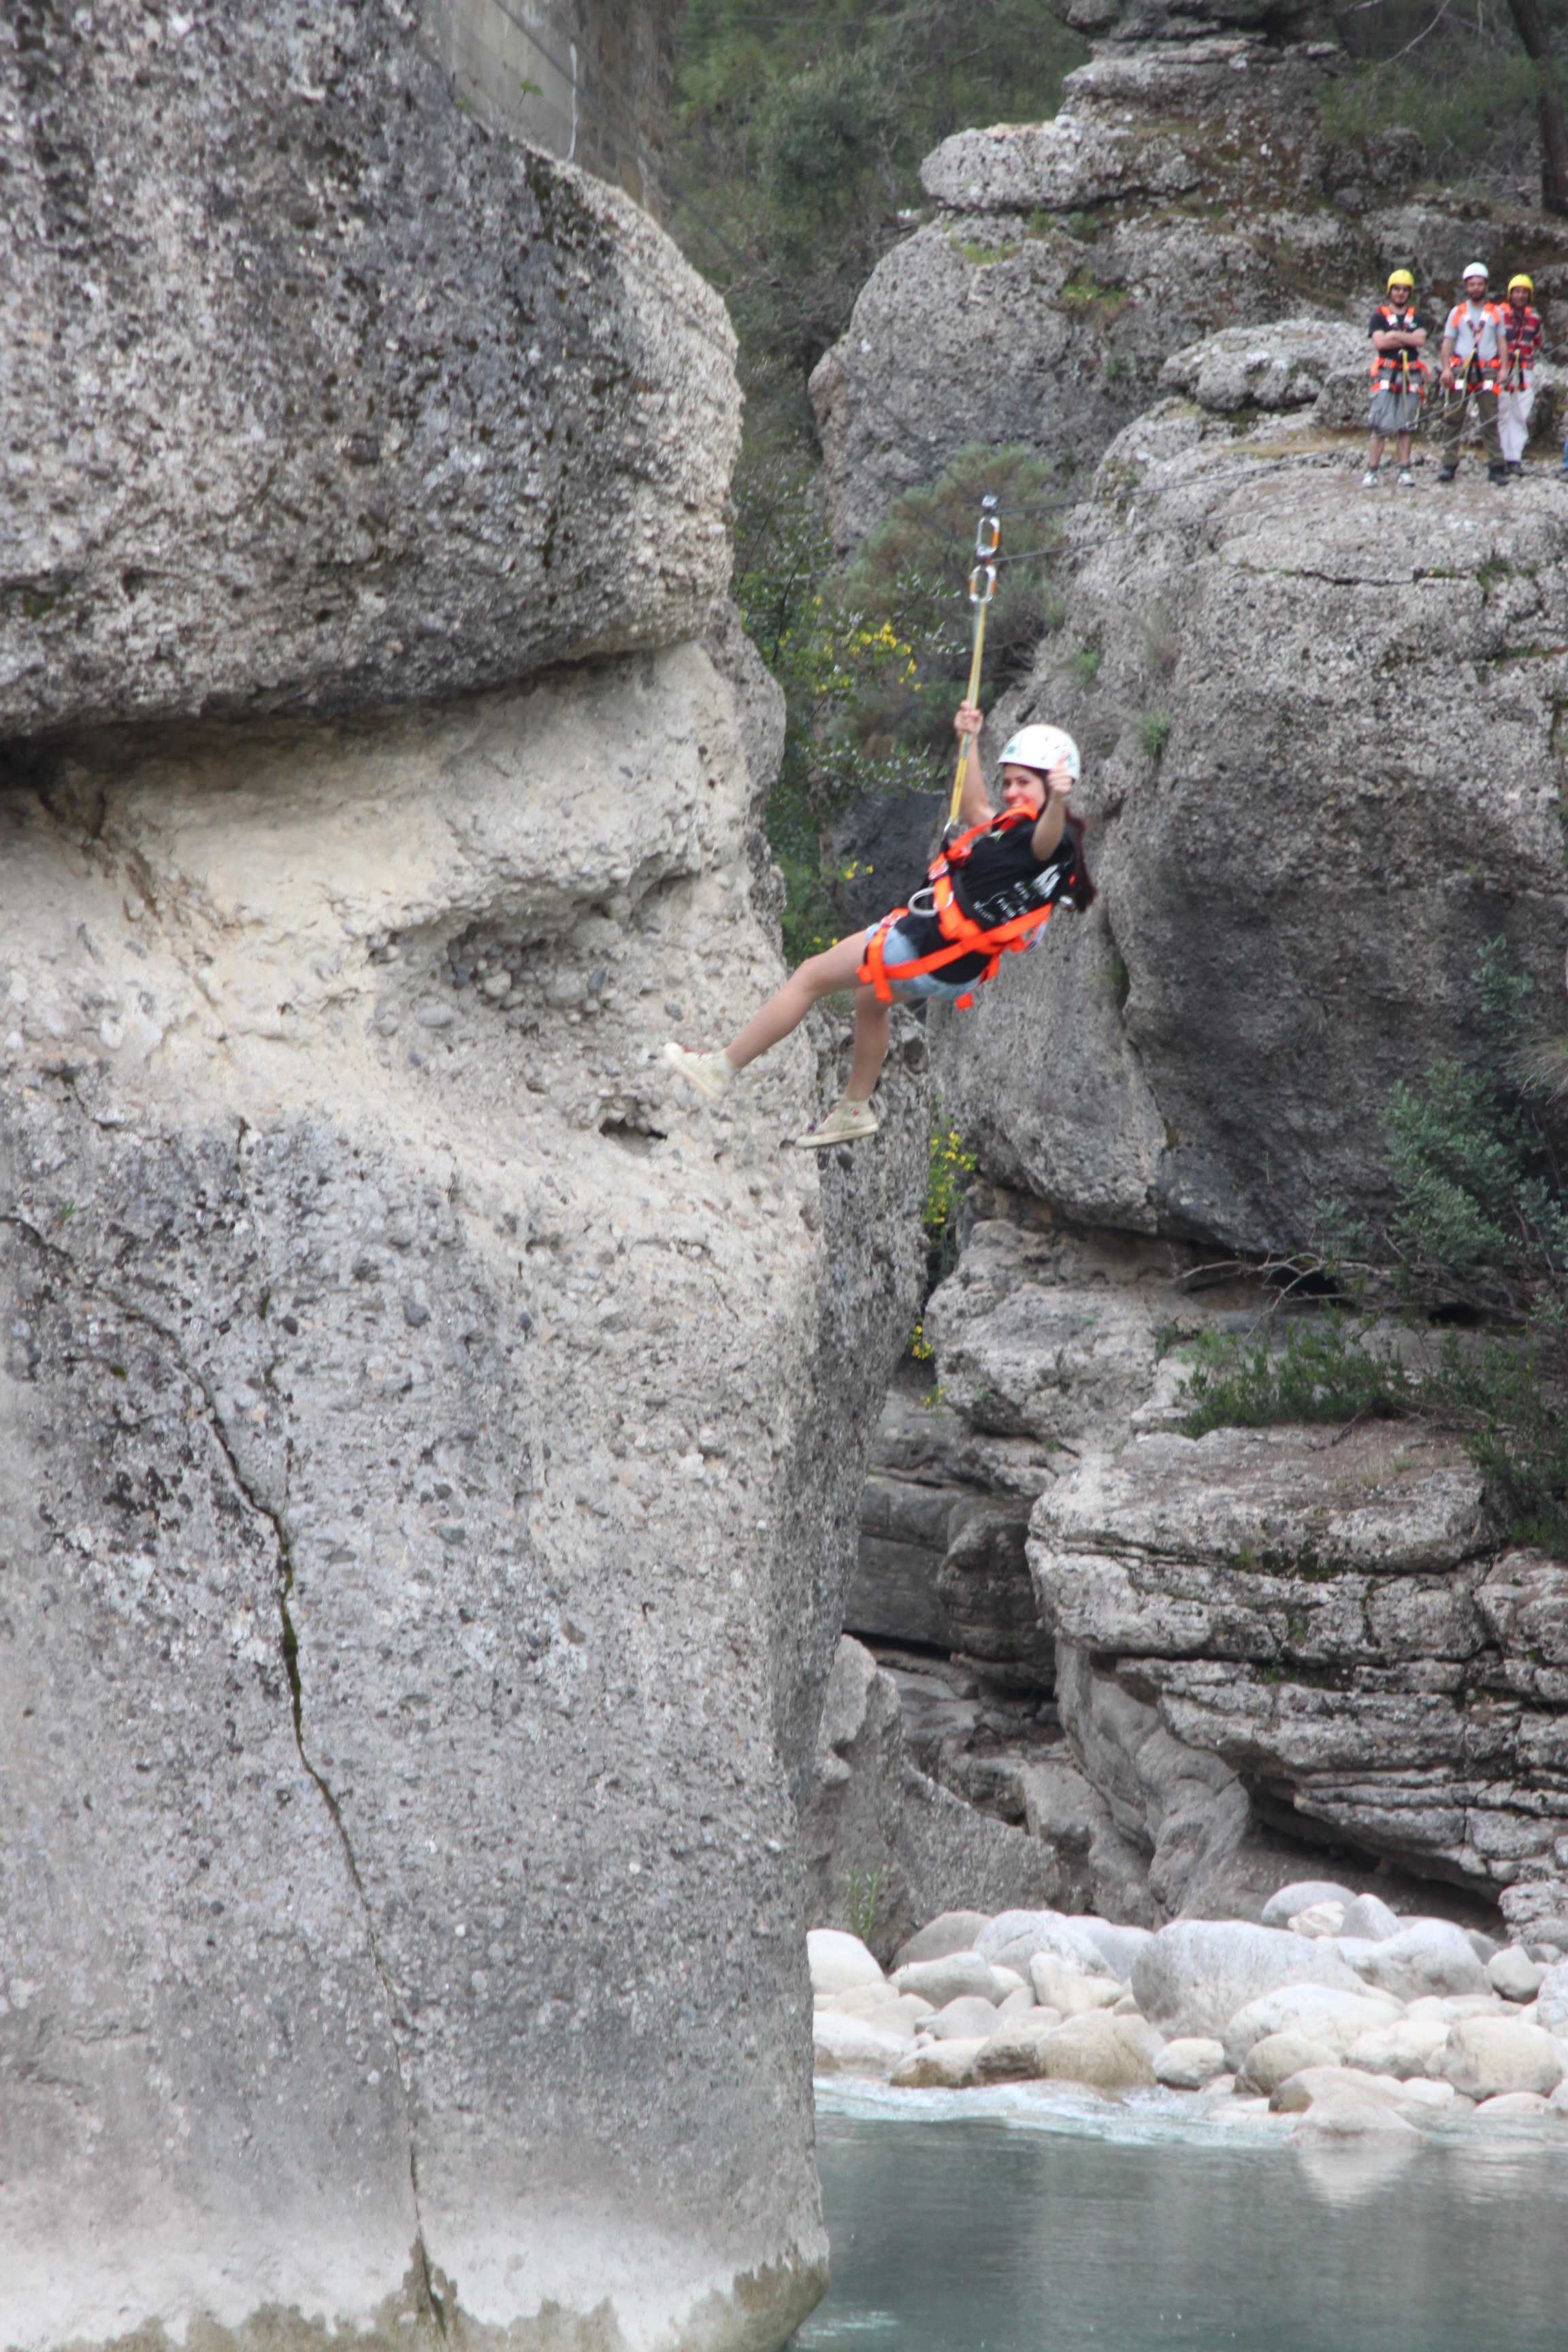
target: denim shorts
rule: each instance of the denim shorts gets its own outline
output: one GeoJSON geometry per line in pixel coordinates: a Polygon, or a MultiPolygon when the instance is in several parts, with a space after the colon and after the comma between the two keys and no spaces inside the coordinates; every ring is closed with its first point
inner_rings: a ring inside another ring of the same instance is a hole
{"type": "MultiPolygon", "coordinates": [[[[895,1001],[907,1003],[931,1001],[952,1003],[979,985],[978,975],[963,981],[952,981],[941,971],[912,975],[900,981],[889,973],[887,980],[895,1001]]],[[[889,928],[885,924],[875,928],[883,931],[882,952],[885,964],[893,965],[919,961],[921,950],[899,924],[889,928]]]]}

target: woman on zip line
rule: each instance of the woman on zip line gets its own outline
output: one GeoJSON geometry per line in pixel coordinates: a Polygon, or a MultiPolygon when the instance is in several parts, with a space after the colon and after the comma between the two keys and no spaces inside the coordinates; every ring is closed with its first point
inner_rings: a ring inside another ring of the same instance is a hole
{"type": "Polygon", "coordinates": [[[976,748],[984,719],[973,687],[953,719],[961,748],[953,820],[962,828],[931,865],[930,886],[868,930],[858,931],[804,962],[722,1050],[699,1054],[670,1041],[664,1053],[675,1070],[711,1102],[723,1102],[741,1071],[794,1031],[815,1003],[828,994],[854,986],[854,1044],[847,1092],[826,1117],[795,1139],[800,1148],[819,1149],[871,1136],[879,1125],[869,1102],[889,1047],[890,1003],[931,1000],[967,1006],[974,985],[994,976],[1002,952],[1034,947],[1054,904],[1063,897],[1086,910],[1096,897],[1081,856],[1083,823],[1068,810],[1068,795],[1081,771],[1074,740],[1054,726],[1027,725],[1008,740],[1001,757],[1002,811],[994,812],[984,787],[976,748]]]}

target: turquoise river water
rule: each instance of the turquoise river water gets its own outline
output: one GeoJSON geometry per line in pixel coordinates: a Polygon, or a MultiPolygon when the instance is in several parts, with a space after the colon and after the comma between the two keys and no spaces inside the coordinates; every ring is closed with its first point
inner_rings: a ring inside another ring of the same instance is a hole
{"type": "Polygon", "coordinates": [[[817,2152],[834,2264],[830,2294],[793,2341],[802,2352],[1568,2352],[1568,2125],[1441,2127],[1412,2142],[1312,2148],[1292,2143],[1285,2119],[1231,2120],[1166,2094],[1111,2103],[1033,2085],[973,2095],[900,2093],[817,2085],[817,2152]]]}

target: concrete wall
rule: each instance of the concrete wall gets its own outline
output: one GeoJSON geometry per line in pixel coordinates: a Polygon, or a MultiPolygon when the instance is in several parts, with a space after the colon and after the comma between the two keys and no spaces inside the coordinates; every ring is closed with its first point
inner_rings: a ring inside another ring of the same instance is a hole
{"type": "Polygon", "coordinates": [[[484,121],[619,186],[660,218],[668,205],[660,178],[665,114],[672,76],[676,0],[429,0],[447,69],[459,96],[484,121]]]}

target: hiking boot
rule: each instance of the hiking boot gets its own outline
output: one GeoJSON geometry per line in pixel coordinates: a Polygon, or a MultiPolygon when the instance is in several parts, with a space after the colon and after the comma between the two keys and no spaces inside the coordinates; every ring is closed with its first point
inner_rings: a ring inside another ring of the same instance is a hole
{"type": "Polygon", "coordinates": [[[1380,479],[1379,470],[1375,467],[1369,467],[1363,478],[1362,487],[1365,488],[1377,487],[1380,479]]]}
{"type": "Polygon", "coordinates": [[[1456,479],[1457,467],[1445,467],[1439,469],[1436,478],[1439,483],[1447,483],[1456,479]]]}
{"type": "Polygon", "coordinates": [[[664,1048],[665,1057],[678,1074],[683,1077],[701,1095],[712,1103],[722,1103],[739,1074],[721,1051],[701,1054],[692,1053],[671,1040],[664,1048]]]}
{"type": "Polygon", "coordinates": [[[854,1102],[846,1097],[821,1120],[795,1139],[796,1148],[810,1150],[825,1149],[841,1142],[851,1142],[876,1134],[879,1124],[868,1102],[854,1102]]]}
{"type": "Polygon", "coordinates": [[[1415,487],[1415,480],[1414,474],[1408,469],[1401,469],[1397,477],[1396,487],[1415,487]]]}
{"type": "Polygon", "coordinates": [[[1506,485],[1510,478],[1509,467],[1504,464],[1500,463],[1495,465],[1488,465],[1488,482],[1494,485],[1506,485]]]}
{"type": "Polygon", "coordinates": [[[1510,478],[1521,477],[1523,469],[1521,460],[1506,461],[1506,471],[1510,478]]]}

